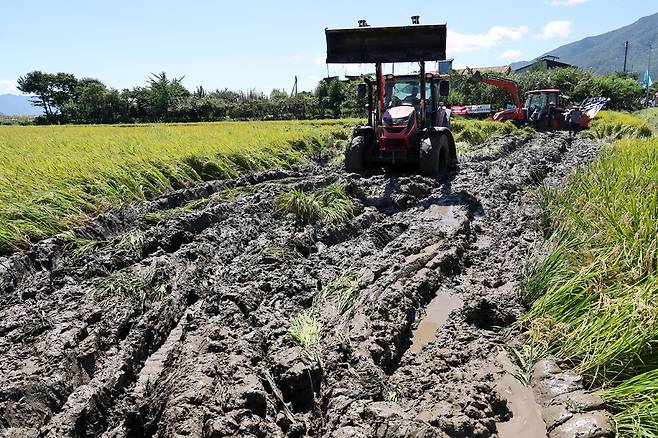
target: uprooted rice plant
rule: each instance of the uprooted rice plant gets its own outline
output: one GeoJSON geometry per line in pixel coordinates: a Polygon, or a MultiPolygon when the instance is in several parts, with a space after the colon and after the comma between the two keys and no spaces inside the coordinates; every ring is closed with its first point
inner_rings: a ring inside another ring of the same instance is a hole
{"type": "Polygon", "coordinates": [[[313,306],[317,308],[321,307],[324,303],[329,303],[335,308],[338,313],[344,313],[352,307],[356,299],[358,291],[356,284],[356,276],[351,273],[345,273],[328,282],[318,293],[314,298],[313,306]]]}
{"type": "Polygon", "coordinates": [[[322,330],[322,326],[318,320],[313,309],[308,309],[300,314],[292,320],[290,324],[291,326],[285,337],[290,340],[296,343],[306,351],[312,351],[317,344],[320,338],[320,334],[322,330]]]}
{"type": "Polygon", "coordinates": [[[299,224],[314,224],[320,222],[331,224],[337,224],[342,223],[350,219],[354,214],[354,205],[347,191],[347,187],[345,183],[338,181],[324,188],[308,192],[296,189],[284,192],[279,194],[276,199],[276,211],[280,214],[291,214],[299,224]]]}
{"type": "MultiPolygon", "coordinates": [[[[304,350],[309,351],[314,350],[318,341],[323,328],[318,319],[318,315],[328,306],[332,308],[337,314],[343,314],[350,310],[354,304],[358,293],[358,288],[356,284],[356,276],[352,273],[344,273],[327,282],[327,284],[318,291],[314,297],[311,308],[307,309],[291,320],[290,324],[291,326],[286,335],[286,339],[294,342],[301,346],[304,350]]],[[[320,359],[319,352],[315,351],[316,359],[320,359]]]]}
{"type": "Polygon", "coordinates": [[[21,246],[30,240],[47,237],[81,223],[89,215],[115,207],[125,202],[143,200],[161,193],[202,181],[232,177],[242,173],[274,167],[288,168],[303,162],[328,142],[334,142],[337,135],[356,123],[353,119],[333,121],[273,122],[235,122],[120,126],[0,126],[0,250],[7,251],[21,246]]]}
{"type": "Polygon", "coordinates": [[[576,173],[561,190],[544,190],[542,201],[552,236],[548,241],[554,250],[543,262],[536,265],[526,280],[526,302],[538,298],[525,318],[531,341],[545,348],[586,375],[593,386],[604,389],[601,393],[616,413],[615,418],[619,434],[623,436],[658,436],[658,388],[656,384],[658,359],[658,139],[644,140],[625,140],[603,152],[602,157],[587,168],[576,173]]]}
{"type": "Polygon", "coordinates": [[[103,302],[109,302],[112,300],[126,300],[136,305],[144,306],[148,302],[154,302],[162,299],[166,297],[168,293],[167,285],[163,283],[157,285],[153,285],[153,280],[154,272],[149,270],[144,277],[137,276],[126,271],[121,271],[100,281],[92,291],[92,296],[96,301],[103,302]]]}

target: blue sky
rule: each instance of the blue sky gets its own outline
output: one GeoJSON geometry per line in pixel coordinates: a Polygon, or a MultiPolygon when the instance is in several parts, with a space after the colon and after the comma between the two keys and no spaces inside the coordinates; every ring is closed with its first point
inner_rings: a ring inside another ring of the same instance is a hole
{"type": "MultiPolygon", "coordinates": [[[[175,77],[185,76],[184,85],[191,89],[200,84],[206,88],[259,89],[268,92],[273,88],[291,89],[295,74],[299,77],[300,89],[312,89],[321,77],[326,77],[324,27],[353,27],[358,19],[365,18],[373,26],[407,24],[411,15],[421,15],[421,23],[448,23],[448,55],[455,58],[456,66],[489,66],[529,59],[560,45],[617,28],[658,11],[656,0],[562,0],[490,1],[478,0],[413,2],[400,0],[358,1],[335,0],[331,2],[273,1],[148,0],[78,1],[33,0],[28,2],[11,1],[0,5],[0,93],[15,93],[15,79],[31,70],[71,72],[80,77],[95,77],[113,87],[122,88],[143,85],[150,72],[165,71],[175,77]]],[[[330,66],[329,73],[333,75],[360,71],[360,66],[330,66]]]]}

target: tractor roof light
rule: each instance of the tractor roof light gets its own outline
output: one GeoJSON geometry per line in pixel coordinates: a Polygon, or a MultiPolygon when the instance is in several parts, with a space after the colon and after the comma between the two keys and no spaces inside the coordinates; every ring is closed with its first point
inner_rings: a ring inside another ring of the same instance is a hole
{"type": "Polygon", "coordinates": [[[388,74],[384,76],[386,80],[392,80],[396,77],[392,74],[388,74]]]}
{"type": "Polygon", "coordinates": [[[425,76],[426,79],[430,80],[434,78],[434,74],[432,73],[426,73],[425,76]]]}

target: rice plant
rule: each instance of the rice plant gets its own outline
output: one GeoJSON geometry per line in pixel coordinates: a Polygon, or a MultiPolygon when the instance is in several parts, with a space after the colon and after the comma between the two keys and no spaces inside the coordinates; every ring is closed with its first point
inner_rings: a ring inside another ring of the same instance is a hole
{"type": "Polygon", "coordinates": [[[545,355],[545,350],[531,342],[526,344],[520,349],[518,349],[510,346],[509,351],[514,359],[519,370],[511,374],[514,377],[524,385],[529,387],[531,380],[532,370],[537,361],[545,355]]]}
{"type": "Polygon", "coordinates": [[[574,242],[558,242],[545,258],[537,260],[530,259],[525,264],[523,268],[522,275],[521,301],[526,307],[530,307],[549,287],[555,284],[561,284],[567,281],[573,274],[569,267],[565,257],[565,251],[569,246],[574,244],[574,242]]]}
{"type": "Polygon", "coordinates": [[[137,230],[131,230],[122,235],[119,239],[118,246],[125,249],[138,255],[142,255],[143,251],[144,241],[144,234],[137,230]]]}
{"type": "Polygon", "coordinates": [[[616,410],[615,420],[618,435],[634,437],[653,437],[658,436],[658,368],[627,380],[615,387],[601,391],[600,395],[616,410]]]}
{"type": "Polygon", "coordinates": [[[294,248],[289,246],[283,245],[273,245],[265,248],[261,250],[261,254],[276,260],[286,261],[291,262],[301,257],[300,253],[294,248]]]}
{"type": "Polygon", "coordinates": [[[103,279],[92,289],[92,297],[97,301],[103,303],[116,298],[128,300],[132,304],[143,308],[147,302],[154,302],[164,299],[168,294],[166,284],[161,284],[155,287],[151,286],[149,280],[132,276],[126,272],[121,271],[103,279]]]}
{"type": "Polygon", "coordinates": [[[393,402],[397,402],[401,400],[404,395],[405,390],[404,386],[400,383],[395,383],[389,386],[386,396],[386,401],[393,402]]]}
{"type": "Polygon", "coordinates": [[[310,192],[306,192],[296,189],[280,193],[276,198],[276,212],[283,215],[290,214],[294,217],[297,222],[303,224],[314,224],[320,222],[331,224],[339,224],[345,222],[354,216],[354,205],[347,192],[346,184],[339,182],[335,182],[327,187],[310,192]]]}
{"type": "Polygon", "coordinates": [[[630,138],[647,138],[651,137],[653,132],[651,126],[644,120],[631,114],[613,111],[600,111],[590,124],[590,129],[583,132],[583,135],[592,138],[604,139],[609,138],[615,139],[630,138]]]}
{"type": "Polygon", "coordinates": [[[658,108],[654,107],[655,108],[648,108],[638,111],[634,112],[633,115],[634,116],[641,119],[645,121],[653,128],[654,132],[658,131],[658,108]]]}
{"type": "Polygon", "coordinates": [[[451,126],[451,130],[457,143],[464,142],[471,146],[476,146],[486,142],[492,137],[496,135],[505,135],[514,133],[520,130],[511,122],[499,122],[490,120],[460,119],[453,119],[451,126]]]}
{"type": "Polygon", "coordinates": [[[337,277],[330,281],[318,292],[314,298],[313,307],[317,309],[328,302],[335,306],[337,311],[341,314],[347,312],[354,305],[358,292],[358,288],[356,282],[356,276],[351,273],[346,273],[337,277]]]}
{"type": "Polygon", "coordinates": [[[256,190],[258,185],[251,186],[229,188],[226,188],[219,191],[211,196],[212,201],[213,200],[232,201],[254,193],[256,190]]]}
{"type": "Polygon", "coordinates": [[[615,419],[620,436],[656,436],[657,418],[655,380],[658,367],[658,139],[636,140],[628,139],[605,149],[600,158],[571,177],[565,187],[552,194],[550,200],[544,204],[554,250],[545,260],[533,268],[525,280],[527,302],[537,299],[524,319],[532,342],[542,342],[552,354],[572,365],[587,377],[592,385],[606,388],[602,393],[609,405],[616,409],[615,419]]]}
{"type": "Polygon", "coordinates": [[[295,342],[301,347],[308,352],[312,351],[319,341],[322,328],[321,324],[317,319],[313,310],[309,309],[300,314],[290,322],[291,327],[285,335],[285,339],[295,342]]]}
{"type": "Polygon", "coordinates": [[[67,232],[62,235],[66,240],[70,242],[73,247],[73,253],[78,254],[86,254],[92,251],[103,244],[108,242],[105,240],[101,240],[81,237],[75,236],[72,232],[67,232]]]}
{"type": "Polygon", "coordinates": [[[0,126],[0,251],[8,252],[24,246],[30,241],[51,236],[80,224],[93,215],[131,201],[141,201],[171,190],[203,181],[237,176],[243,173],[275,167],[288,168],[306,162],[316,143],[321,143],[337,131],[348,131],[354,120],[328,120],[330,121],[238,122],[112,126],[0,126]]]}

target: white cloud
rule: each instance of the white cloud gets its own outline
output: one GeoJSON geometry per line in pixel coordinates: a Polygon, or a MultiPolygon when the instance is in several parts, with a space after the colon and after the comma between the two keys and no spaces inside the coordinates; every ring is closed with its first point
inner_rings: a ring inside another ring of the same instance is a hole
{"type": "Polygon", "coordinates": [[[564,38],[569,36],[572,30],[571,26],[571,22],[564,20],[555,20],[557,21],[552,21],[546,24],[541,34],[537,36],[540,40],[541,39],[564,38]]]}
{"type": "Polygon", "coordinates": [[[502,59],[514,60],[518,60],[524,54],[519,50],[511,49],[505,51],[500,55],[502,59]]]}
{"type": "Polygon", "coordinates": [[[0,79],[0,94],[13,94],[18,95],[22,94],[17,88],[17,82],[13,80],[4,80],[0,79]]]}
{"type": "Polygon", "coordinates": [[[324,55],[320,55],[316,57],[315,56],[315,60],[316,64],[325,64],[326,62],[326,56],[324,55]]]}
{"type": "Polygon", "coordinates": [[[449,56],[454,56],[454,54],[491,48],[496,45],[505,40],[520,40],[528,31],[528,27],[522,26],[516,28],[504,26],[494,26],[488,30],[487,34],[462,34],[448,29],[447,44],[447,51],[449,56]]]}
{"type": "Polygon", "coordinates": [[[303,59],[303,55],[301,54],[294,54],[289,57],[293,60],[298,61],[303,59]]]}
{"type": "Polygon", "coordinates": [[[304,90],[311,91],[315,89],[322,78],[322,77],[314,75],[309,75],[307,76],[301,77],[299,81],[298,88],[300,91],[304,90]]]}
{"type": "Polygon", "coordinates": [[[548,3],[553,6],[571,6],[588,2],[589,0],[552,0],[548,3]]]}

